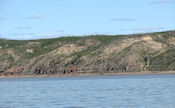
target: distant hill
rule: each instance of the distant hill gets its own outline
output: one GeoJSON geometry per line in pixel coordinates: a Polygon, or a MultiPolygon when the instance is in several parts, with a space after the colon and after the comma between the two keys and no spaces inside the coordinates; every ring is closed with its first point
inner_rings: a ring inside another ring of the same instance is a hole
{"type": "Polygon", "coordinates": [[[124,35],[109,36],[105,35],[79,36],[81,37],[63,37],[52,39],[28,40],[23,41],[15,40],[10,40],[0,39],[0,74],[9,75],[9,74],[13,75],[50,74],[63,74],[76,72],[79,73],[95,73],[120,72],[124,72],[155,71],[168,71],[175,70],[175,31],[174,30],[170,31],[149,33],[142,34],[124,35]]]}

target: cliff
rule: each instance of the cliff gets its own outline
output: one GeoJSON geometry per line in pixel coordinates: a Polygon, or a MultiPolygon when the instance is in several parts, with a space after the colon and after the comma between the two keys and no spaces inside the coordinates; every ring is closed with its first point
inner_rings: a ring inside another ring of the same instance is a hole
{"type": "Polygon", "coordinates": [[[83,73],[97,73],[124,72],[155,71],[171,71],[175,70],[175,31],[174,30],[170,31],[140,34],[108,36],[104,35],[81,36],[79,37],[63,37],[52,39],[28,40],[12,40],[0,39],[0,75],[22,75],[55,74],[83,73]]]}

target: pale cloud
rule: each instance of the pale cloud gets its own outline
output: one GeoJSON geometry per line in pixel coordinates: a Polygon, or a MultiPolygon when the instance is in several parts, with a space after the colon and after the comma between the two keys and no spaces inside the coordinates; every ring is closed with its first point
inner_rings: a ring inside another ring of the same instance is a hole
{"type": "Polygon", "coordinates": [[[18,36],[25,35],[34,35],[34,33],[10,33],[12,34],[7,34],[10,35],[18,36]]]}
{"type": "Polygon", "coordinates": [[[13,28],[19,30],[24,30],[31,29],[31,27],[29,26],[22,26],[18,27],[13,28]]]}
{"type": "Polygon", "coordinates": [[[127,29],[125,29],[121,28],[121,29],[118,30],[120,31],[127,31],[127,29]]]}
{"type": "Polygon", "coordinates": [[[31,40],[35,39],[35,36],[25,35],[21,35],[23,36],[10,37],[9,38],[9,39],[20,40],[31,40]]]}
{"type": "Polygon", "coordinates": [[[44,17],[44,16],[40,14],[36,14],[38,15],[28,17],[28,19],[43,19],[44,17]]]}
{"type": "Polygon", "coordinates": [[[19,35],[25,35],[22,33],[12,33],[7,35],[16,35],[14,36],[19,35]]]}
{"type": "Polygon", "coordinates": [[[0,20],[6,20],[6,18],[4,17],[0,17],[0,20]]]}
{"type": "MultiPolygon", "coordinates": [[[[24,40],[28,40],[32,39],[32,37],[28,35],[26,35],[21,38],[24,40]]],[[[19,40],[21,39],[20,37],[19,40]]]]}
{"type": "Polygon", "coordinates": [[[36,37],[34,33],[11,33],[9,34],[3,34],[1,35],[0,33],[0,39],[1,37],[5,39],[19,40],[25,40],[34,39],[36,37]]]}
{"type": "Polygon", "coordinates": [[[156,1],[151,1],[150,4],[167,4],[172,3],[170,1],[166,0],[158,0],[156,1]]]}
{"type": "Polygon", "coordinates": [[[21,14],[13,12],[11,13],[4,13],[4,15],[11,16],[19,16],[21,14]]]}
{"type": "Polygon", "coordinates": [[[44,38],[56,38],[62,36],[66,37],[64,36],[71,36],[67,33],[63,32],[59,32],[57,31],[56,33],[52,33],[44,34],[39,35],[39,37],[44,38]]]}
{"type": "Polygon", "coordinates": [[[26,35],[34,35],[34,33],[26,33],[26,35]]]}
{"type": "Polygon", "coordinates": [[[162,26],[150,26],[148,27],[139,27],[132,29],[135,31],[146,31],[159,30],[164,29],[164,27],[162,26]]]}
{"type": "Polygon", "coordinates": [[[105,32],[101,34],[108,35],[112,35],[114,33],[110,32],[105,32]]]}
{"type": "Polygon", "coordinates": [[[114,33],[110,32],[91,32],[93,33],[88,33],[84,34],[84,36],[93,35],[112,35],[114,33]]]}
{"type": "Polygon", "coordinates": [[[60,35],[56,33],[50,33],[48,34],[42,34],[37,37],[41,39],[54,38],[61,36],[60,35]]]}
{"type": "Polygon", "coordinates": [[[56,32],[58,33],[64,33],[64,31],[63,30],[59,30],[59,31],[56,32]]]}
{"type": "Polygon", "coordinates": [[[43,34],[38,37],[45,38],[52,38],[59,37],[61,35],[57,33],[51,33],[47,34],[43,34]]]}
{"type": "Polygon", "coordinates": [[[125,22],[129,22],[136,21],[136,19],[128,18],[114,18],[110,20],[112,21],[125,22]]]}
{"type": "Polygon", "coordinates": [[[53,34],[55,33],[51,34],[45,34],[40,36],[57,36],[59,34],[53,34]]]}

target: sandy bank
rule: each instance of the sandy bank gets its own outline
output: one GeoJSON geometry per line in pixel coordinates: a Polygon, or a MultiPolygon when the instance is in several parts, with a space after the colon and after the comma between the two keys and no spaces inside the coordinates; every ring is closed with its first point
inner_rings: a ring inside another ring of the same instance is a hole
{"type": "Polygon", "coordinates": [[[0,78],[34,78],[49,77],[63,77],[78,76],[108,76],[123,75],[142,75],[157,74],[175,74],[175,71],[143,71],[141,72],[128,72],[112,73],[87,73],[71,74],[61,74],[45,75],[18,75],[4,76],[6,75],[0,76],[0,78]]]}

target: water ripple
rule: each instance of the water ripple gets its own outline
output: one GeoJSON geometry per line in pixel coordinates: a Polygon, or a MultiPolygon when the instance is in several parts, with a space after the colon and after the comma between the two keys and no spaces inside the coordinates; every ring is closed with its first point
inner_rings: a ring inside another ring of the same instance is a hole
{"type": "Polygon", "coordinates": [[[164,74],[162,75],[135,75],[128,76],[130,75],[124,76],[103,76],[81,77],[65,77],[45,78],[38,78],[5,79],[0,79],[0,108],[60,108],[137,108],[155,108],[159,107],[160,108],[170,108],[175,106],[175,88],[174,84],[175,80],[175,75],[169,75],[164,74]]]}

